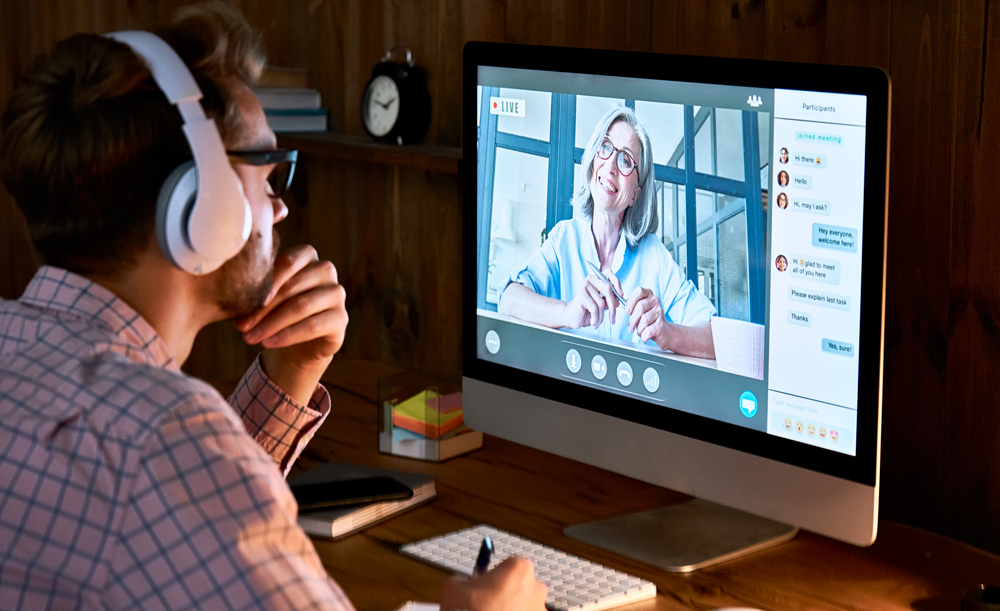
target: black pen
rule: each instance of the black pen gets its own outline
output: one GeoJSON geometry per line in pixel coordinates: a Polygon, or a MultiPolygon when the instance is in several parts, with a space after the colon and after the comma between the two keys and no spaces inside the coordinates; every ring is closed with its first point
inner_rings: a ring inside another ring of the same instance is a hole
{"type": "Polygon", "coordinates": [[[492,554],[494,550],[492,541],[489,536],[485,536],[482,542],[473,572],[473,577],[487,573],[491,559],[492,554]]]}

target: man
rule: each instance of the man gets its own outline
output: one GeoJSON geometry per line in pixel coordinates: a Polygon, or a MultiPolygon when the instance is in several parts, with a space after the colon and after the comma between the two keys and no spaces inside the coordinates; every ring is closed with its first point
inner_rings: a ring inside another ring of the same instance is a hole
{"type": "MultiPolygon", "coordinates": [[[[252,209],[252,232],[245,249],[215,272],[197,277],[174,267],[160,250],[154,231],[155,196],[169,173],[190,156],[177,111],[169,105],[140,60],[127,46],[95,35],[79,35],[62,42],[27,75],[0,120],[0,157],[4,183],[24,214],[35,249],[44,262],[18,302],[0,302],[0,588],[0,607],[23,609],[67,608],[100,609],[352,609],[339,587],[326,575],[311,543],[295,523],[296,505],[282,477],[331,410],[329,395],[318,381],[342,343],[348,320],[336,269],[305,245],[279,255],[275,225],[288,211],[267,180],[274,167],[234,161],[233,166],[252,209]],[[180,372],[199,330],[209,323],[233,317],[247,342],[264,348],[227,402],[213,388],[180,372]]],[[[259,39],[237,12],[220,4],[189,8],[159,34],[173,46],[197,78],[207,115],[215,118],[228,151],[274,150],[276,141],[250,88],[264,64],[259,39]]],[[[534,580],[530,563],[517,559],[474,581],[449,580],[441,597],[444,610],[542,609],[546,589],[534,580]]]]}

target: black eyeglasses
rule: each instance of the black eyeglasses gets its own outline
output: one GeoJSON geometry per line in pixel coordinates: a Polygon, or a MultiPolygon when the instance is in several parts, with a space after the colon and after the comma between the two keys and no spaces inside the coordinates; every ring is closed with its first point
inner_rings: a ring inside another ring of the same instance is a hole
{"type": "Polygon", "coordinates": [[[609,159],[613,153],[617,151],[616,163],[619,170],[623,176],[628,176],[635,170],[636,166],[634,158],[626,151],[619,149],[613,145],[609,138],[605,138],[597,150],[598,156],[602,159],[609,159]]]}
{"type": "Polygon", "coordinates": [[[266,178],[271,190],[271,197],[276,198],[282,197],[290,187],[294,173],[298,151],[290,149],[277,149],[275,150],[251,151],[227,151],[227,157],[233,162],[256,166],[261,166],[273,164],[275,166],[266,178]]]}

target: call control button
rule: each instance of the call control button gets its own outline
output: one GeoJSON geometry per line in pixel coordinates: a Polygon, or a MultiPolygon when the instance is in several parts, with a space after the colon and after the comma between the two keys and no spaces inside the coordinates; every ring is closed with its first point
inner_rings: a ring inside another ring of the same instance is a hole
{"type": "Polygon", "coordinates": [[[497,354],[500,348],[500,339],[498,334],[493,329],[487,332],[485,340],[486,349],[492,354],[497,354]]]}
{"type": "Polygon", "coordinates": [[[632,368],[628,362],[623,361],[618,364],[616,372],[617,373],[618,381],[624,386],[628,386],[632,383],[633,377],[632,368]]]}
{"type": "Polygon", "coordinates": [[[566,364],[568,369],[573,373],[578,373],[582,366],[582,360],[579,352],[575,349],[570,349],[566,355],[566,364]]]}
{"type": "Polygon", "coordinates": [[[659,385],[659,377],[657,372],[654,368],[650,367],[643,372],[643,383],[647,391],[654,394],[658,389],[659,385]]]}
{"type": "Polygon", "coordinates": [[[596,355],[592,360],[591,366],[594,377],[602,381],[606,376],[608,371],[605,359],[600,355],[596,355]]]}

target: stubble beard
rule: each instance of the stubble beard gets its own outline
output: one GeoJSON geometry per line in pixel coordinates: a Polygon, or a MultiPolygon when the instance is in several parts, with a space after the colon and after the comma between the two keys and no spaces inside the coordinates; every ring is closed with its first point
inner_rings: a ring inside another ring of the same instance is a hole
{"type": "Polygon", "coordinates": [[[261,240],[261,233],[253,234],[238,255],[224,264],[220,269],[219,281],[216,288],[216,303],[222,313],[228,318],[239,318],[247,316],[263,308],[265,301],[273,286],[274,280],[274,263],[280,244],[280,238],[276,230],[272,229],[273,238],[271,256],[265,260],[259,252],[261,240]]]}

